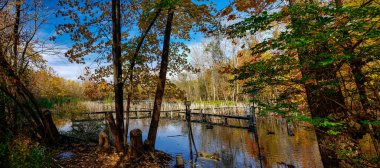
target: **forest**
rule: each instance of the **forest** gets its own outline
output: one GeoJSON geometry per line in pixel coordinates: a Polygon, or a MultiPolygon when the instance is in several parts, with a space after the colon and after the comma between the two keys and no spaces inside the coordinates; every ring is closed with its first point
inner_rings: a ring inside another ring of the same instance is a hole
{"type": "Polygon", "coordinates": [[[380,0],[104,0],[0,0],[0,167],[20,168],[39,167],[290,167],[324,167],[329,168],[380,167],[380,0]]]}

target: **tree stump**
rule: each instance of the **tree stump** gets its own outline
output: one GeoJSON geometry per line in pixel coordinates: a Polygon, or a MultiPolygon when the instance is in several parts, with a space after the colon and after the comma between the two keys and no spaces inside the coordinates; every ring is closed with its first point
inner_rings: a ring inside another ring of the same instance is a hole
{"type": "Polygon", "coordinates": [[[108,152],[110,149],[110,143],[109,132],[108,130],[104,130],[99,133],[98,138],[99,143],[98,150],[102,151],[103,152],[108,152]]]}
{"type": "Polygon", "coordinates": [[[60,135],[56,126],[53,121],[51,113],[49,110],[44,110],[43,114],[45,119],[46,119],[46,126],[45,126],[53,137],[50,138],[54,139],[58,139],[59,135],[60,135]]]}
{"type": "Polygon", "coordinates": [[[130,148],[131,156],[134,157],[141,155],[143,151],[142,133],[143,132],[139,129],[135,129],[130,131],[130,148]]]}

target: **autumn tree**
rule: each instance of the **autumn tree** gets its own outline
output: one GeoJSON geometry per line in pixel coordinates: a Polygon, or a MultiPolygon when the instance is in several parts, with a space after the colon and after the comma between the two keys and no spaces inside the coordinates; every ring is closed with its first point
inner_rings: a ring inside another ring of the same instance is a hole
{"type": "Polygon", "coordinates": [[[172,26],[172,22],[173,20],[175,7],[173,6],[176,5],[172,2],[173,3],[169,3],[170,6],[168,10],[167,18],[164,37],[164,41],[162,53],[161,65],[159,75],[159,80],[157,84],[156,94],[155,96],[153,109],[153,113],[151,123],[149,130],[148,138],[146,142],[150,148],[154,149],[155,140],[156,138],[160,113],[161,108],[162,100],[164,93],[165,86],[166,80],[166,76],[168,65],[169,60],[170,40],[172,26]]]}
{"type": "MultiPolygon", "coordinates": [[[[69,1],[59,1],[58,6],[62,8],[57,13],[57,17],[63,17],[67,19],[67,23],[58,25],[56,29],[58,35],[69,34],[71,40],[74,42],[71,48],[67,51],[65,55],[70,61],[80,63],[85,63],[85,59],[90,59],[98,65],[91,77],[95,81],[109,76],[113,74],[113,80],[115,97],[116,124],[113,132],[116,140],[116,145],[119,152],[124,151],[123,139],[126,142],[123,137],[124,133],[123,88],[123,64],[125,60],[123,57],[123,46],[128,40],[127,38],[136,17],[136,10],[132,2],[120,1],[73,1],[69,1]],[[91,54],[96,54],[98,57],[87,57],[91,54]],[[109,63],[112,61],[112,64],[104,64],[104,62],[109,63]],[[112,33],[112,37],[108,36],[112,33]]],[[[91,70],[88,66],[86,75],[91,74],[91,70]]],[[[52,39],[58,38],[54,36],[52,39]]]]}
{"type": "MultiPolygon", "coordinates": [[[[168,67],[176,68],[175,60],[178,60],[177,55],[181,55],[181,53],[176,49],[180,48],[177,46],[183,46],[183,43],[170,42],[171,36],[181,39],[190,39],[190,31],[195,28],[199,30],[205,29],[207,24],[211,20],[209,8],[207,5],[198,5],[194,3],[189,1],[171,0],[166,0],[161,2],[164,6],[163,11],[166,10],[166,18],[162,25],[160,25],[164,27],[157,26],[164,37],[162,50],[161,53],[159,72],[159,79],[157,85],[154,102],[152,118],[147,139],[144,144],[148,147],[149,151],[153,151],[157,134],[161,106],[165,90],[165,86],[167,77],[168,67]],[[178,13],[178,17],[174,17],[176,13],[178,13]]],[[[182,51],[182,57],[187,55],[182,51]]]]}
{"type": "MultiPolygon", "coordinates": [[[[123,84],[128,85],[127,94],[127,113],[129,110],[134,89],[133,85],[144,86],[141,82],[151,75],[153,80],[157,80],[157,78],[150,74],[159,71],[159,56],[162,51],[158,48],[162,42],[163,28],[163,16],[160,11],[167,8],[166,1],[154,3],[150,1],[121,1],[121,61],[123,68],[123,84]],[[140,30],[142,35],[135,37],[128,34],[136,24],[139,32],[140,30]]],[[[59,1],[58,5],[63,8],[56,15],[64,17],[69,21],[67,23],[56,26],[58,35],[69,34],[71,39],[74,43],[70,49],[65,53],[70,61],[82,63],[91,59],[88,55],[93,54],[99,55],[93,60],[101,66],[96,68],[94,72],[88,67],[86,75],[89,75],[91,80],[97,80],[108,76],[114,73],[110,64],[104,65],[101,62],[111,62],[111,55],[110,48],[113,43],[107,35],[111,33],[110,14],[110,2],[69,1],[59,1]],[[81,12],[80,16],[75,12],[81,12]]],[[[168,62],[169,72],[180,71],[186,63],[186,46],[181,42],[172,42],[173,47],[169,55],[172,59],[168,62]]],[[[178,31],[175,36],[189,38],[188,32],[189,27],[184,27],[178,31]]],[[[123,130],[125,134],[128,130],[128,117],[126,117],[127,123],[123,130]]],[[[194,13],[194,17],[199,17],[200,13],[194,13]]],[[[180,19],[187,19],[185,17],[180,19]]]]}
{"type": "MultiPolygon", "coordinates": [[[[267,59],[258,59],[252,63],[248,63],[236,70],[239,79],[247,81],[247,86],[251,92],[261,90],[264,85],[282,85],[290,83],[301,84],[306,94],[306,99],[312,120],[308,120],[317,126],[316,132],[323,163],[325,167],[335,167],[356,164],[363,164],[363,162],[357,163],[357,158],[365,159],[360,157],[359,139],[365,134],[372,134],[365,121],[373,122],[377,118],[366,113],[358,113],[350,110],[346,104],[347,97],[343,97],[341,81],[337,75],[342,66],[359,57],[376,61],[378,52],[371,42],[378,40],[378,32],[371,27],[377,25],[376,21],[367,18],[374,18],[378,13],[378,8],[365,6],[336,8],[336,4],[324,5],[315,3],[311,4],[296,3],[290,1],[290,6],[272,14],[264,13],[260,15],[255,15],[230,27],[232,34],[239,36],[244,35],[249,31],[252,35],[260,31],[271,30],[276,23],[286,25],[286,29],[278,36],[265,39],[251,48],[252,56],[257,58],[266,53],[272,55],[267,59]],[[355,51],[349,50],[345,47],[353,47],[350,42],[359,43],[355,51]],[[297,71],[302,72],[300,77],[294,77],[297,71]],[[351,152],[341,153],[349,147],[351,152]],[[354,53],[363,53],[367,53],[360,56],[354,53]],[[370,115],[365,118],[359,117],[362,115],[370,115]],[[248,79],[254,77],[253,83],[248,79]],[[369,43],[361,43],[365,41],[369,43]]],[[[276,104],[278,112],[285,113],[298,110],[286,103],[280,101],[284,99],[279,97],[280,102],[276,104]]],[[[284,90],[282,96],[291,96],[292,90],[284,90]]]]}
{"type": "Polygon", "coordinates": [[[28,87],[28,75],[34,72],[35,68],[40,68],[40,66],[44,61],[41,57],[40,52],[34,48],[39,42],[35,40],[35,36],[38,31],[40,26],[45,23],[45,19],[41,15],[43,12],[43,7],[39,1],[30,1],[26,2],[17,0],[18,1],[6,1],[1,3],[1,16],[0,20],[2,21],[0,31],[0,68],[1,88],[2,94],[5,94],[9,100],[7,111],[7,116],[11,125],[16,124],[13,122],[21,117],[26,121],[24,125],[28,124],[32,127],[22,127],[25,129],[31,129],[31,131],[37,138],[46,142],[54,143],[58,138],[59,134],[54,124],[42,110],[35,95],[30,90],[28,87]]]}

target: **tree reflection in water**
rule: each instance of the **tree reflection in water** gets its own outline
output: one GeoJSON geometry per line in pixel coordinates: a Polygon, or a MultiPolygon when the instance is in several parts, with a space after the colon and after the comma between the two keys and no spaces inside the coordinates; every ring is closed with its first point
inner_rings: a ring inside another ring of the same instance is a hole
{"type": "MultiPolygon", "coordinates": [[[[302,127],[294,127],[294,136],[288,136],[285,122],[279,119],[273,118],[258,118],[257,125],[258,141],[259,139],[261,152],[264,157],[263,163],[263,167],[277,167],[281,164],[288,164],[297,167],[322,167],[321,160],[319,154],[314,131],[311,129],[306,129],[302,127]],[[268,134],[268,131],[273,132],[273,134],[268,134]]],[[[254,136],[246,129],[232,128],[220,126],[216,126],[212,129],[206,129],[205,124],[196,123],[192,123],[192,129],[196,146],[199,152],[204,152],[210,154],[217,154],[221,159],[220,161],[204,158],[198,158],[197,163],[197,167],[259,167],[260,165],[257,157],[259,151],[254,136]]],[[[174,120],[162,119],[159,124],[158,135],[156,145],[157,149],[171,154],[174,158],[177,153],[181,153],[186,161],[186,167],[189,167],[189,158],[190,160],[189,149],[188,130],[186,122],[174,120]]],[[[130,130],[140,128],[143,132],[143,140],[147,137],[150,119],[134,119],[130,121],[130,130]]],[[[64,131],[69,131],[66,127],[64,131]]],[[[76,125],[76,122],[71,125],[76,125]]]]}

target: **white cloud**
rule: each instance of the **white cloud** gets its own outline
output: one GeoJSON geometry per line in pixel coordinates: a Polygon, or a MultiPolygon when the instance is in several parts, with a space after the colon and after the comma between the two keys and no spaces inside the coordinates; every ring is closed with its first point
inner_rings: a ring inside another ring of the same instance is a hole
{"type": "Polygon", "coordinates": [[[34,49],[41,54],[46,61],[47,61],[47,65],[53,69],[57,74],[57,75],[66,79],[71,80],[79,81],[78,77],[82,75],[84,71],[86,64],[81,64],[73,63],[69,62],[68,58],[65,57],[64,54],[68,49],[69,48],[63,45],[58,45],[50,43],[47,44],[40,45],[38,46],[34,46],[34,49]]]}
{"type": "Polygon", "coordinates": [[[86,65],[84,64],[79,64],[73,63],[67,62],[69,63],[58,65],[52,65],[48,63],[48,65],[52,67],[54,70],[59,76],[69,80],[74,80],[78,81],[79,80],[78,77],[84,74],[84,70],[86,65]]]}

